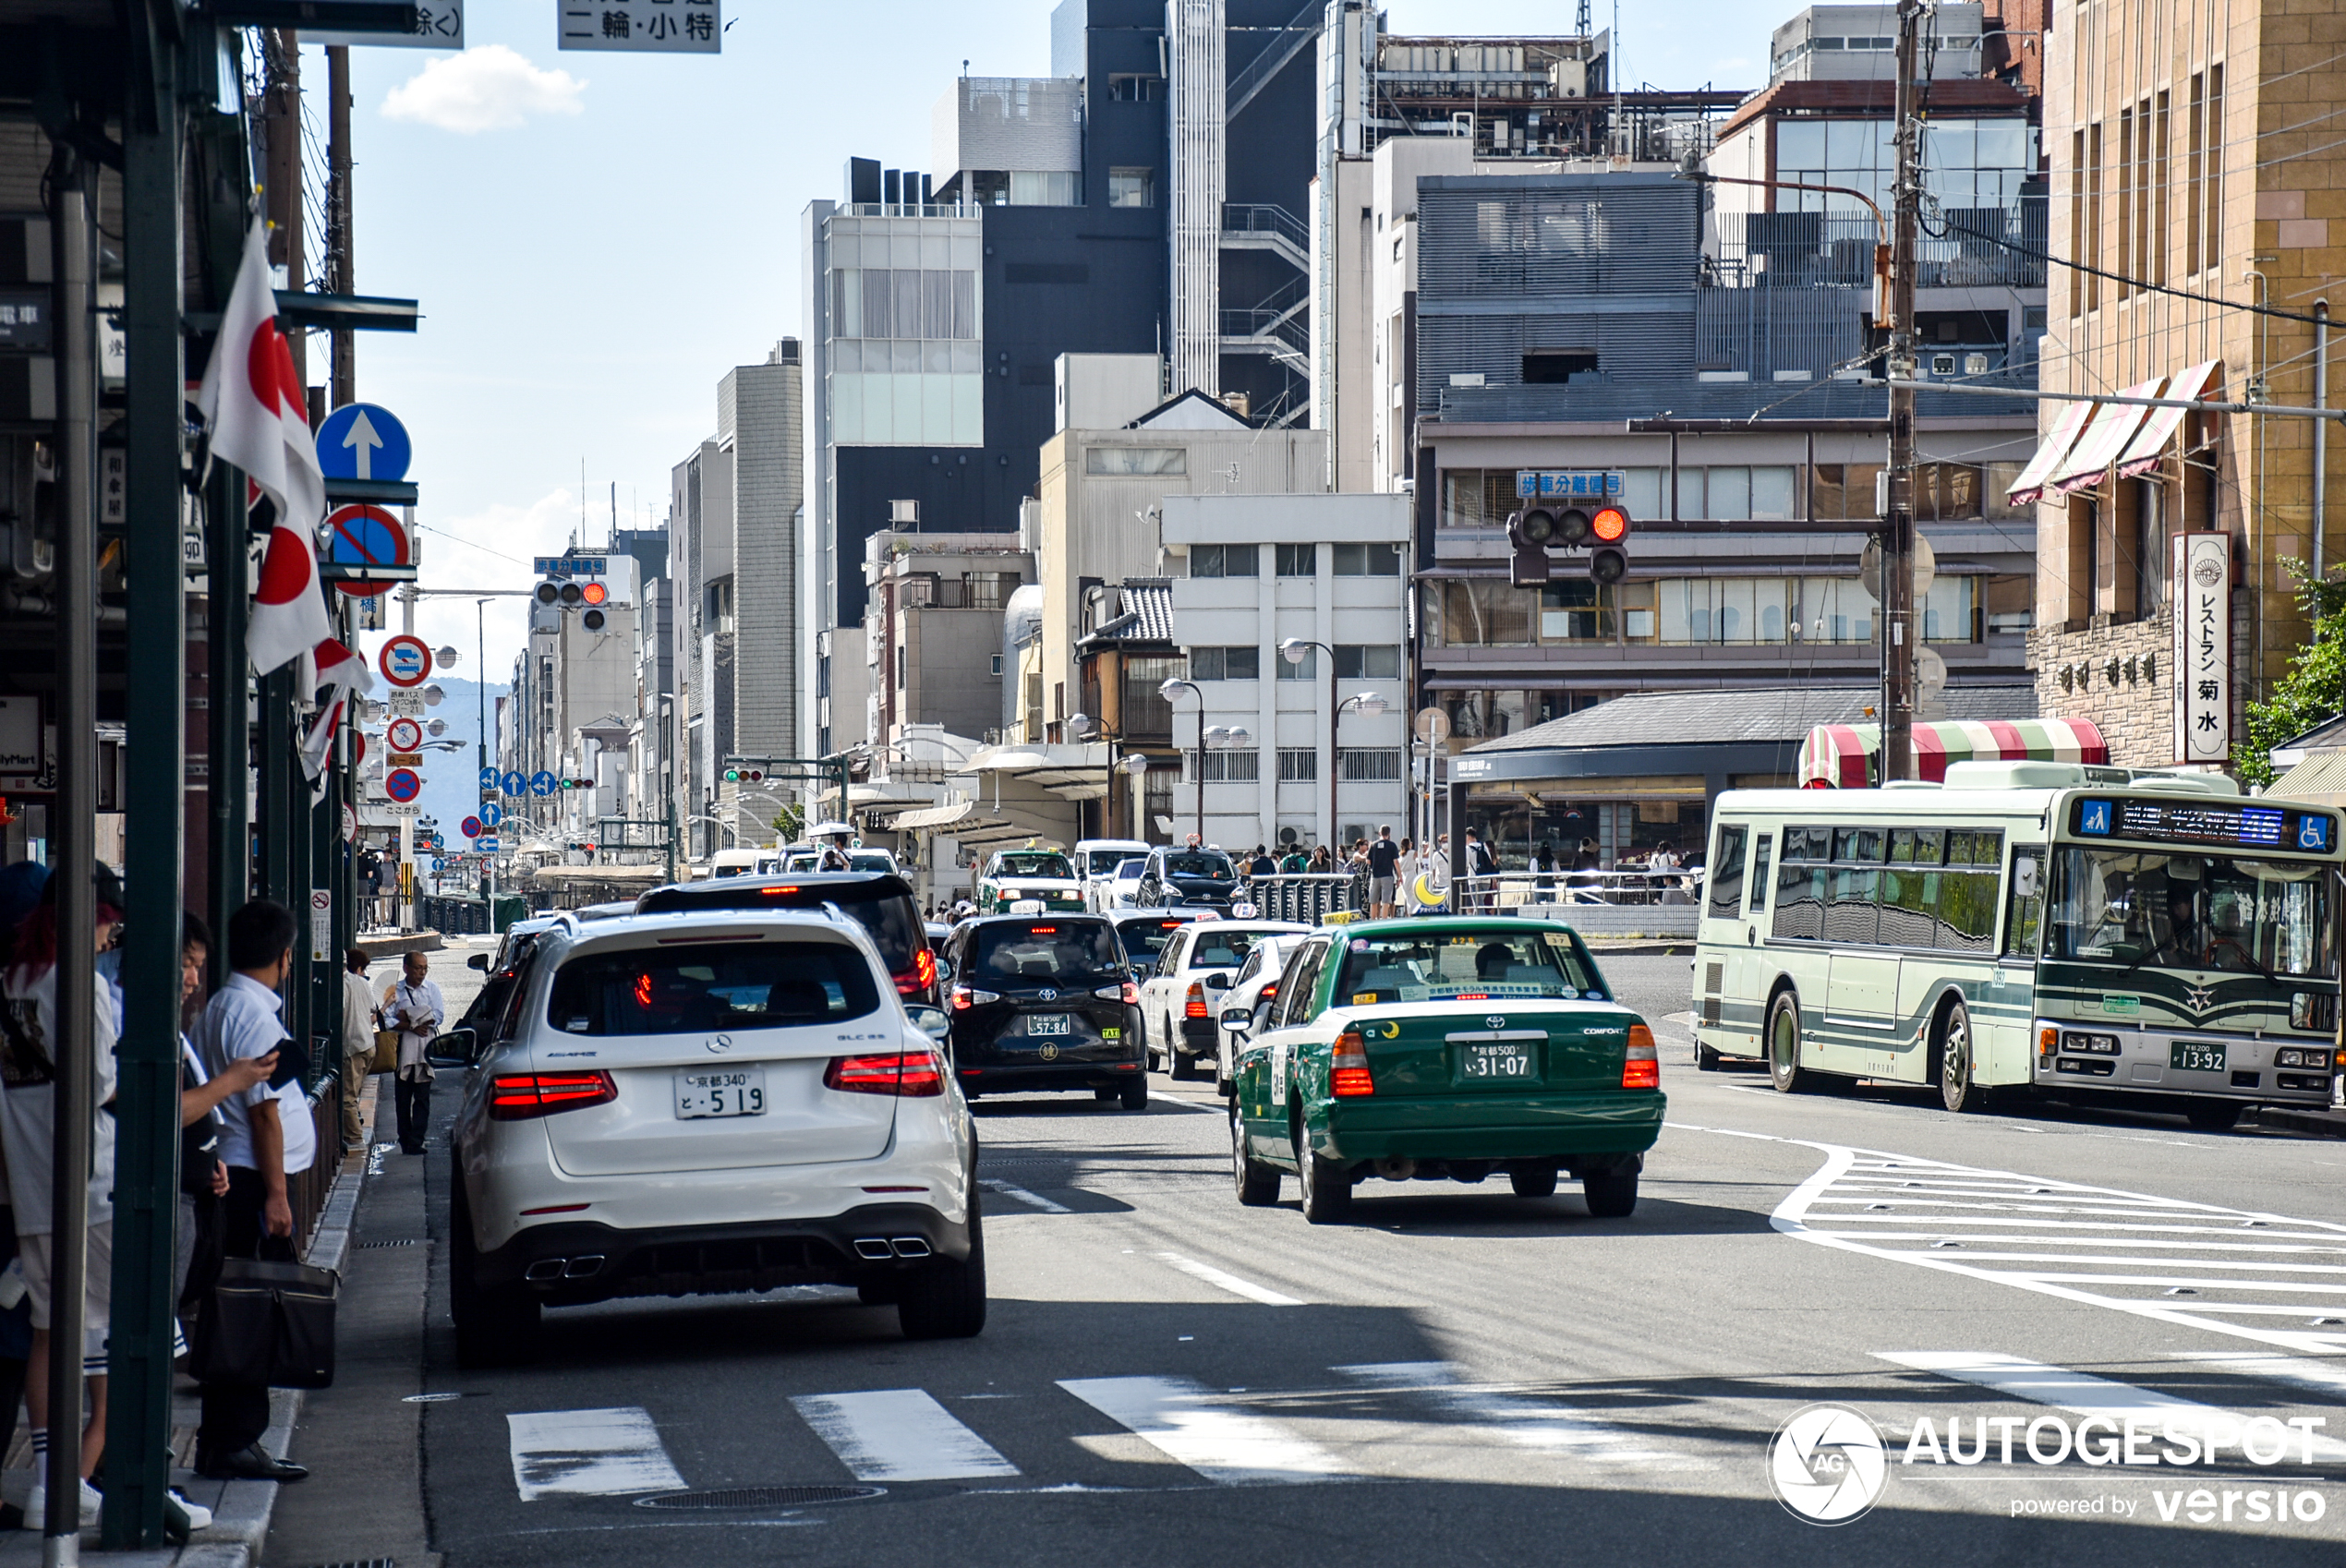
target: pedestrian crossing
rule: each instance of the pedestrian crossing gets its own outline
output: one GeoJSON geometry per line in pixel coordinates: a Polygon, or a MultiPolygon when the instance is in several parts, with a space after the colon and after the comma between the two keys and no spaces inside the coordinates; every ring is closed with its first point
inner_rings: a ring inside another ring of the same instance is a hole
{"type": "MultiPolygon", "coordinates": [[[[1671,1477],[1701,1473],[1734,1488],[1746,1481],[1755,1432],[1781,1415],[1724,1407],[1693,1422],[1684,1409],[1662,1417],[1674,1429],[1657,1439],[1648,1408],[1634,1426],[1527,1385],[1475,1381],[1448,1361],[1409,1361],[1331,1366],[1326,1387],[1214,1390],[1193,1377],[1163,1374],[1071,1378],[1027,1388],[945,1396],[920,1387],[794,1395],[786,1406],[847,1477],[881,1486],[949,1482],[967,1489],[1041,1493],[1468,1479],[1554,1486],[1672,1485],[1671,1477]]],[[[521,1501],[630,1497],[686,1488],[651,1413],[639,1406],[510,1414],[513,1475],[521,1501]]],[[[2238,1409],[2000,1351],[1881,1350],[1872,1359],[1940,1381],[2123,1427],[2131,1416],[2165,1431],[2238,1434],[2254,1417],[2238,1409]]],[[[2254,1410],[2328,1408],[2346,1387],[2346,1369],[2298,1357],[2232,1352],[2173,1352],[2168,1358],[2195,1393],[2212,1370],[2249,1385],[2231,1401],[2254,1410]]],[[[2346,1442],[2307,1421],[2305,1463],[2346,1466],[2346,1442]]],[[[1893,1395],[1879,1390],[1858,1402],[1887,1417],[1893,1395]]],[[[785,1432],[760,1442],[765,1453],[791,1451],[785,1432]]],[[[811,1474],[792,1461],[792,1482],[835,1479],[811,1474]]]]}
{"type": "Polygon", "coordinates": [[[1971,1276],[2316,1357],[2346,1353],[2346,1225],[1870,1151],[1815,1143],[1827,1156],[1825,1164],[1778,1207],[1772,1221],[1778,1231],[1820,1245],[1971,1276]]]}

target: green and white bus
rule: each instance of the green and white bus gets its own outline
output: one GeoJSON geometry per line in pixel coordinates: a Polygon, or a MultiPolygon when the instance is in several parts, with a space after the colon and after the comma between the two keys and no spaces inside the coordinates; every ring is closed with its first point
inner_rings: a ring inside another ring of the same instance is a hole
{"type": "Polygon", "coordinates": [[[1785,1093],[1858,1078],[1936,1086],[1950,1110],[1976,1110],[1993,1089],[2021,1085],[2080,1101],[2146,1097],[2207,1128],[2229,1127],[2249,1103],[2328,1104],[2338,1019],[2341,846],[2339,814],[2323,807],[2241,795],[2231,779],[2042,761],[1952,764],[1944,781],[1869,789],[1732,791],[1717,800],[1691,997],[1700,1067],[1714,1070],[1723,1056],[1761,1057],[1785,1093]]]}

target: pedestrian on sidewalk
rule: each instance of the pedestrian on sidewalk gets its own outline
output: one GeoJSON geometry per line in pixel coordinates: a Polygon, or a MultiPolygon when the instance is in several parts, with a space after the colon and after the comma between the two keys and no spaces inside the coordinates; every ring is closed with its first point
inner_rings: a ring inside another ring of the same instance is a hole
{"type": "Polygon", "coordinates": [[[367,981],[368,956],[355,946],[346,951],[342,1016],[343,1076],[342,1080],[343,1138],[345,1154],[363,1149],[363,1126],[359,1102],[370,1067],[381,1013],[367,981]]]}
{"type": "Polygon", "coordinates": [[[1368,899],[1370,919],[1390,918],[1397,912],[1397,871],[1400,857],[1400,846],[1394,841],[1391,825],[1380,825],[1377,839],[1370,845],[1367,853],[1370,871],[1368,899]]]}
{"type": "Polygon", "coordinates": [[[439,986],[429,979],[429,959],[421,953],[410,952],[403,959],[403,978],[386,992],[383,1007],[386,1025],[398,1031],[399,1043],[395,1080],[397,1127],[402,1152],[412,1156],[424,1154],[429,1124],[429,1102],[434,1075],[429,1060],[429,1046],[445,1020],[445,1007],[439,986]]]}
{"type": "MultiPolygon", "coordinates": [[[[109,947],[125,900],[118,879],[103,862],[95,868],[95,931],[73,934],[57,929],[58,878],[52,873],[36,907],[17,930],[7,968],[0,975],[0,1152],[5,1154],[22,1273],[31,1303],[32,1332],[24,1392],[34,1457],[36,1499],[45,1490],[48,1461],[49,1378],[54,1279],[52,1186],[57,1067],[61,1040],[57,988],[57,955],[67,940],[93,941],[93,954],[109,947]]],[[[106,1406],[106,1342],[109,1325],[115,1143],[115,1027],[109,986],[96,980],[91,1055],[92,1126],[81,1344],[63,1347],[63,1354],[79,1356],[91,1401],[79,1456],[81,1523],[94,1525],[102,1500],[88,1481],[104,1450],[106,1406]]]]}
{"type": "MultiPolygon", "coordinates": [[[[223,1099],[220,1154],[227,1169],[228,1191],[219,1200],[223,1257],[295,1261],[294,1222],[286,1179],[308,1168],[315,1153],[315,1129],[294,1058],[275,1064],[283,1083],[264,1081],[223,1099]]],[[[199,1050],[215,1078],[239,1061],[273,1056],[291,1040],[279,1014],[296,923],[291,911],[271,900],[257,898],[232,915],[227,935],[231,979],[208,1003],[199,1030],[199,1050]]],[[[198,1473],[209,1478],[296,1481],[308,1476],[306,1467],[271,1456],[260,1444],[271,1418],[267,1386],[206,1381],[195,1457],[198,1473]]]]}

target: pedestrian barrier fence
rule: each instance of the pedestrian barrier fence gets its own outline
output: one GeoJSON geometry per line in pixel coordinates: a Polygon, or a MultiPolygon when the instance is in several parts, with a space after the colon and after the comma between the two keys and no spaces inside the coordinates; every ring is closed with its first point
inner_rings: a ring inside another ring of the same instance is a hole
{"type": "MultiPolygon", "coordinates": [[[[287,1198],[294,1217],[296,1249],[310,1236],[341,1166],[344,1137],[342,1104],[345,1092],[360,1092],[360,1087],[345,1088],[339,1065],[328,1065],[307,1093],[313,1127],[315,1153],[308,1169],[287,1176],[287,1198]]],[[[332,1038],[320,1035],[313,1048],[313,1060],[325,1061],[332,1038]]]]}
{"type": "MultiPolygon", "coordinates": [[[[1403,914],[1498,913],[1566,921],[1590,934],[1694,936],[1700,872],[1623,870],[1605,872],[1512,872],[1451,878],[1438,884],[1426,875],[1405,876],[1397,891],[1403,914]]],[[[1252,905],[1255,918],[1312,924],[1345,923],[1368,916],[1368,880],[1363,874],[1282,874],[1251,877],[1239,902],[1252,905]]]]}

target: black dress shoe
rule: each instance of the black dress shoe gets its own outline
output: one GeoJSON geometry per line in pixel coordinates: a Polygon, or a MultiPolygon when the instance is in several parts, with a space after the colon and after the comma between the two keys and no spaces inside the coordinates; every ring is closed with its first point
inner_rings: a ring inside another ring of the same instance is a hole
{"type": "Polygon", "coordinates": [[[224,1453],[198,1453],[196,1472],[206,1478],[269,1480],[288,1483],[304,1479],[309,1473],[305,1466],[271,1457],[256,1441],[241,1449],[224,1453]]]}

